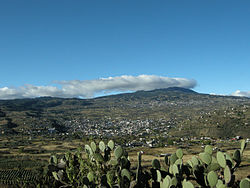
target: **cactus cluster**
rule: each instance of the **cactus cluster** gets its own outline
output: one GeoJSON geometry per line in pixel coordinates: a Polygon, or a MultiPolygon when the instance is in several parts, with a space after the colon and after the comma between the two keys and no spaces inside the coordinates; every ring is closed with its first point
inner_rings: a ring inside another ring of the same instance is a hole
{"type": "Polygon", "coordinates": [[[152,187],[166,188],[175,187],[185,187],[189,188],[190,187],[194,187],[192,183],[188,179],[191,173],[188,167],[188,166],[183,163],[183,153],[182,149],[179,149],[169,157],[165,156],[164,163],[165,161],[165,167],[161,166],[159,160],[155,159],[152,162],[152,167],[151,171],[152,177],[152,187]]]}
{"type": "Polygon", "coordinates": [[[168,169],[165,169],[160,166],[160,162],[155,158],[152,162],[152,166],[153,170],[151,170],[153,179],[152,187],[160,187],[164,188],[177,187],[185,187],[189,188],[195,187],[194,185],[201,187],[214,187],[218,188],[231,187],[249,188],[249,184],[250,182],[248,178],[244,179],[239,182],[236,182],[234,173],[241,163],[243,152],[246,146],[245,139],[241,143],[241,149],[234,152],[233,156],[226,153],[219,151],[213,156],[213,148],[209,145],[205,146],[204,152],[200,153],[198,157],[194,156],[184,164],[182,159],[183,153],[181,149],[179,149],[169,157],[166,156],[164,160],[168,169]]]}
{"type": "Polygon", "coordinates": [[[158,159],[153,159],[150,170],[143,168],[141,163],[143,152],[138,152],[138,162],[136,171],[131,170],[128,154],[121,146],[115,146],[115,142],[111,140],[106,144],[101,140],[98,145],[94,142],[84,146],[85,156],[80,149],[73,154],[68,152],[60,159],[55,156],[51,156],[50,160],[50,164],[48,167],[50,176],[53,176],[57,184],[66,187],[105,187],[109,188],[114,187],[129,188],[146,187],[169,188],[179,187],[190,188],[198,187],[217,188],[231,187],[250,188],[250,180],[246,178],[240,181],[235,181],[235,177],[234,173],[241,163],[244,150],[246,146],[246,141],[242,141],[240,150],[236,150],[232,157],[230,154],[219,151],[214,154],[212,146],[207,145],[204,150],[205,151],[196,156],[194,156],[184,164],[183,157],[183,153],[182,149],[177,149],[177,151],[170,156],[165,156],[164,162],[163,166],[158,159]]]}
{"type": "Polygon", "coordinates": [[[60,160],[55,156],[51,156],[50,160],[49,171],[55,179],[58,182],[65,187],[65,186],[74,187],[95,187],[99,185],[106,187],[129,187],[131,179],[130,164],[128,157],[128,153],[120,146],[115,146],[114,140],[110,140],[106,145],[103,141],[100,141],[98,145],[93,141],[89,145],[85,145],[84,150],[85,154],[84,157],[80,149],[74,154],[67,152],[60,160]]]}

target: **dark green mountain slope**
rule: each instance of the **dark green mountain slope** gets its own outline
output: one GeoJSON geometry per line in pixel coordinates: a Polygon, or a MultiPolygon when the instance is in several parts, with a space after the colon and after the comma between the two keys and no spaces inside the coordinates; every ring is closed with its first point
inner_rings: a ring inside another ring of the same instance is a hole
{"type": "Polygon", "coordinates": [[[215,137],[233,136],[238,135],[246,136],[250,135],[250,99],[242,97],[221,96],[202,94],[183,88],[169,88],[165,89],[159,89],[151,91],[138,91],[134,93],[119,94],[91,99],[78,99],[74,98],[70,99],[44,97],[32,99],[0,100],[0,130],[5,132],[18,134],[23,133],[35,134],[38,130],[46,132],[47,129],[55,126],[58,132],[71,132],[75,131],[77,126],[83,127],[92,124],[103,126],[113,126],[115,130],[117,125],[121,125],[121,122],[142,121],[148,121],[151,127],[156,130],[160,127],[165,126],[169,127],[168,134],[185,135],[209,135],[215,137]],[[16,126],[7,126],[12,124],[16,126]]]}

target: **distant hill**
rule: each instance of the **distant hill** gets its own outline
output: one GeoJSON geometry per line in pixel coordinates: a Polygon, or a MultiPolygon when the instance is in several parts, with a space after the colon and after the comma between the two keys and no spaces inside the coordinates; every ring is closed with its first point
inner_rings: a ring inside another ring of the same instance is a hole
{"type": "Polygon", "coordinates": [[[215,137],[231,137],[235,135],[241,135],[246,137],[250,135],[250,98],[201,94],[189,89],[174,87],[147,91],[139,91],[132,93],[127,93],[107,96],[90,99],[83,99],[71,98],[67,99],[61,98],[45,97],[30,99],[0,100],[0,131],[4,131],[10,133],[14,132],[16,134],[30,130],[38,130],[47,129],[50,127],[57,127],[59,132],[71,131],[71,124],[64,122],[84,121],[86,120],[99,123],[111,121],[117,124],[121,121],[138,120],[151,120],[153,126],[170,126],[169,134],[184,136],[196,136],[207,135],[215,137]]]}

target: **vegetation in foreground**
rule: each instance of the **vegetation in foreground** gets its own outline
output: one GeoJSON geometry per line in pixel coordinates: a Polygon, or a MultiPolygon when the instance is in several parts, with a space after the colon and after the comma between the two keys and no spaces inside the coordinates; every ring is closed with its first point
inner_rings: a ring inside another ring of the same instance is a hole
{"type": "MultiPolygon", "coordinates": [[[[91,137],[83,139],[70,139],[62,140],[54,139],[53,135],[49,138],[43,138],[41,137],[29,139],[29,137],[23,137],[1,138],[0,161],[0,171],[6,174],[0,183],[0,187],[36,187],[40,181],[41,187],[58,187],[62,184],[56,184],[53,176],[42,176],[44,169],[48,169],[48,162],[51,155],[55,155],[59,159],[63,158],[66,152],[70,150],[71,155],[76,155],[78,150],[81,154],[82,158],[86,163],[87,156],[83,145],[92,141],[99,143],[101,139],[91,137]],[[26,178],[23,174],[23,172],[27,173],[26,178]]],[[[182,148],[183,155],[182,160],[185,163],[192,159],[193,156],[198,156],[198,154],[203,152],[202,147],[210,143],[214,150],[212,155],[216,158],[215,154],[218,148],[222,152],[227,152],[232,157],[234,153],[239,147],[239,141],[235,140],[224,140],[216,139],[207,140],[197,139],[185,140],[184,142],[179,138],[171,138],[172,142],[167,142],[170,140],[159,140],[160,145],[158,144],[152,148],[146,146],[136,147],[131,146],[127,147],[123,143],[129,143],[129,140],[122,138],[111,138],[115,140],[116,145],[121,145],[129,154],[130,170],[132,179],[135,178],[135,173],[138,163],[138,157],[137,153],[142,150],[143,154],[141,160],[142,171],[147,171],[151,173],[150,169],[152,166],[152,159],[157,159],[160,161],[161,167],[168,171],[169,168],[164,161],[164,155],[170,156],[170,154],[176,153],[177,148],[182,148]],[[165,144],[169,145],[166,148],[165,144]]],[[[234,173],[236,182],[249,176],[250,168],[250,149],[248,145],[244,151],[244,156],[241,155],[241,161],[240,165],[234,173]]],[[[105,143],[108,143],[108,138],[102,138],[105,143]]],[[[111,157],[114,158],[114,152],[112,149],[111,153],[111,157]]],[[[151,140],[157,139],[155,136],[148,139],[151,140]]],[[[97,152],[99,151],[99,145],[97,143],[97,152]]],[[[197,186],[193,180],[190,181],[196,186],[197,186]]],[[[86,170],[85,176],[88,174],[86,170]]]]}
{"type": "Polygon", "coordinates": [[[235,150],[232,156],[229,154],[221,151],[213,152],[213,148],[208,144],[203,151],[198,156],[194,156],[184,164],[183,159],[183,153],[182,149],[177,149],[176,152],[170,155],[165,155],[164,165],[157,159],[153,159],[150,168],[143,168],[142,162],[143,152],[138,152],[138,163],[136,169],[131,168],[131,163],[128,153],[122,147],[118,145],[115,148],[115,142],[111,140],[106,144],[101,140],[97,146],[95,142],[91,142],[90,145],[85,145],[84,152],[79,149],[74,153],[68,152],[61,157],[51,156],[47,171],[46,178],[44,178],[40,185],[43,187],[47,185],[49,187],[122,187],[162,187],[166,188],[171,187],[182,187],[186,188],[193,187],[217,187],[215,188],[232,187],[249,188],[250,182],[249,177],[237,181],[234,174],[241,164],[243,153],[246,146],[245,140],[242,141],[240,148],[235,150]]]}

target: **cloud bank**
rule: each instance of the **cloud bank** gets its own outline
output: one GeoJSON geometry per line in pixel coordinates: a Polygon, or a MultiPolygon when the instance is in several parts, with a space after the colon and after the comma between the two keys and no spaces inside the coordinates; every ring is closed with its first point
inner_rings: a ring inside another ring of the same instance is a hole
{"type": "Polygon", "coordinates": [[[230,95],[234,96],[247,97],[249,97],[250,99],[250,91],[246,92],[247,91],[244,91],[237,90],[230,95]]]}
{"type": "Polygon", "coordinates": [[[0,88],[0,99],[9,99],[26,98],[30,98],[46,96],[67,98],[78,97],[89,98],[93,97],[99,93],[103,93],[108,94],[114,92],[122,92],[131,91],[146,90],[144,91],[164,88],[173,87],[194,88],[196,85],[196,81],[184,78],[172,78],[153,75],[143,75],[135,76],[123,75],[123,76],[103,78],[98,79],[94,80],[82,80],[60,81],[54,82],[61,87],[51,86],[42,86],[26,85],[16,88],[12,88],[6,87],[0,88]]]}

